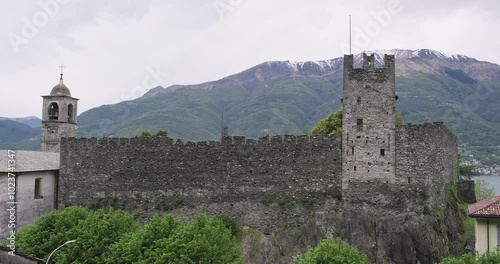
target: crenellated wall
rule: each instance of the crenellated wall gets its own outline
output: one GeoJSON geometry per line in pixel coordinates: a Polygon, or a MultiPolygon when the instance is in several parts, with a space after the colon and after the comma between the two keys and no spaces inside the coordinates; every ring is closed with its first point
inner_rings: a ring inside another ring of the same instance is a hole
{"type": "MultiPolygon", "coordinates": [[[[169,138],[139,139],[135,138],[91,138],[87,139],[63,138],[61,150],[60,184],[58,198],[59,209],[69,205],[83,204],[92,206],[99,201],[113,197],[115,205],[140,214],[148,215],[154,212],[169,211],[181,207],[192,207],[202,204],[226,203],[233,208],[237,202],[250,201],[264,204],[278,202],[284,198],[301,202],[339,197],[341,167],[340,138],[333,136],[280,136],[266,137],[256,140],[235,136],[224,139],[222,142],[190,142],[174,141],[169,138]]],[[[240,214],[230,208],[219,212],[216,208],[210,212],[224,214],[241,219],[240,214]]]]}
{"type": "MultiPolygon", "coordinates": [[[[63,138],[62,142],[58,199],[59,208],[71,205],[110,206],[119,207],[143,216],[148,216],[156,212],[169,212],[183,207],[192,208],[203,205],[195,210],[232,216],[251,226],[271,226],[273,220],[264,223],[263,216],[254,219],[248,216],[248,202],[263,205],[274,203],[296,202],[301,203],[320,203],[330,199],[343,204],[339,207],[359,208],[368,206],[385,214],[394,214],[407,211],[420,212],[426,205],[444,202],[444,184],[455,180],[457,149],[456,137],[441,123],[416,125],[406,125],[398,127],[396,133],[396,183],[369,180],[352,183],[347,190],[341,191],[342,168],[341,159],[341,138],[334,136],[278,136],[266,137],[256,140],[238,136],[226,137],[220,142],[184,142],[167,138],[140,139],[136,138],[63,138]]],[[[274,215],[271,208],[265,212],[258,210],[262,215],[274,215]]]]}

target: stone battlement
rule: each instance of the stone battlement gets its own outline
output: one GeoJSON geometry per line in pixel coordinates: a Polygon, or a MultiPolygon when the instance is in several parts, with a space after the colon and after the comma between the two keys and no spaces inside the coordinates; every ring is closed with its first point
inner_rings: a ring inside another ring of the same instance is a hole
{"type": "Polygon", "coordinates": [[[73,145],[74,144],[89,147],[127,146],[136,145],[153,145],[157,146],[178,145],[187,145],[191,146],[195,145],[202,146],[238,145],[264,146],[281,144],[286,145],[295,145],[322,144],[326,142],[333,143],[340,140],[340,136],[330,135],[275,135],[273,136],[267,136],[257,139],[247,138],[244,136],[231,136],[223,138],[221,141],[189,141],[175,140],[168,137],[146,138],[107,137],[103,137],[99,138],[95,137],[89,138],[62,138],[61,141],[66,145],[73,145]]]}

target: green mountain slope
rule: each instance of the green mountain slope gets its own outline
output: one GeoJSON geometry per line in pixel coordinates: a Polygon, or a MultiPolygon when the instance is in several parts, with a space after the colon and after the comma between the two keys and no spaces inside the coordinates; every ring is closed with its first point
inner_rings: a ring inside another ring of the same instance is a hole
{"type": "MultiPolygon", "coordinates": [[[[95,108],[79,115],[79,136],[87,137],[98,136],[135,136],[145,130],[153,131],[165,129],[175,138],[194,140],[216,140],[220,138],[222,124],[227,125],[231,134],[257,137],[269,134],[305,134],[320,119],[341,107],[342,73],[343,58],[338,58],[327,61],[313,62],[267,62],[242,72],[217,81],[185,86],[179,85],[166,88],[155,88],[142,97],[135,100],[95,108]]],[[[500,66],[459,55],[448,55],[428,50],[391,50],[396,56],[396,89],[399,96],[396,106],[398,111],[406,122],[416,123],[442,121],[457,135],[468,151],[480,157],[486,163],[500,163],[494,155],[500,156],[500,66]]],[[[360,55],[355,55],[355,65],[360,65],[360,55]]],[[[376,53],[377,61],[381,61],[381,53],[376,53]]]]}
{"type": "Polygon", "coordinates": [[[12,149],[35,150],[40,150],[40,135],[41,131],[40,128],[34,128],[26,124],[20,122],[9,120],[0,120],[0,149],[12,149]]]}

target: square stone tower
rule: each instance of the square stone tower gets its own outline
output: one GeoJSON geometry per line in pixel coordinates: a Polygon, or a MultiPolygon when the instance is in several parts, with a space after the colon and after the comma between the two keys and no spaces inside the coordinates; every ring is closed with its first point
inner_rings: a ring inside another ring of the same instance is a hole
{"type": "Polygon", "coordinates": [[[50,95],[42,96],[43,98],[42,126],[41,151],[52,152],[60,152],[60,141],[62,137],[76,137],[77,133],[77,107],[78,99],[72,97],[70,91],[63,82],[63,76],[61,72],[60,82],[51,91],[50,95]]]}
{"type": "Polygon", "coordinates": [[[385,55],[383,68],[375,68],[374,54],[370,55],[363,54],[363,68],[353,68],[353,55],[344,55],[343,85],[343,106],[342,157],[342,189],[345,190],[349,188],[350,183],[375,181],[389,183],[395,182],[395,88],[395,60],[394,55],[385,55]]]}

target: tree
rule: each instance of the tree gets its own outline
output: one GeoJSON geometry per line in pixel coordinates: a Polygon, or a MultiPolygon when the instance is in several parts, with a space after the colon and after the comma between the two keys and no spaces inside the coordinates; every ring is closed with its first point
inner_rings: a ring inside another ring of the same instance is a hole
{"type": "Polygon", "coordinates": [[[168,132],[165,130],[160,130],[153,134],[147,131],[143,131],[142,133],[135,137],[138,138],[149,138],[162,137],[166,137],[168,136],[168,132]]]}
{"type": "Polygon", "coordinates": [[[496,196],[494,189],[494,188],[489,185],[485,180],[481,179],[477,179],[476,181],[475,179],[475,189],[476,199],[478,202],[484,200],[491,198],[495,196],[496,196]]]}
{"type": "Polygon", "coordinates": [[[154,216],[149,223],[142,229],[124,236],[119,242],[110,247],[105,263],[109,264],[128,263],[239,263],[240,254],[239,247],[234,236],[231,235],[231,231],[226,225],[224,221],[217,217],[210,218],[205,215],[197,215],[192,218],[190,224],[186,224],[170,214],[164,217],[154,216]]]}
{"type": "Polygon", "coordinates": [[[65,242],[76,238],[73,231],[79,223],[81,221],[87,218],[88,214],[86,207],[77,206],[72,207],[68,207],[60,211],[54,210],[36,220],[33,224],[23,227],[17,234],[16,244],[25,254],[33,254],[45,260],[52,251],[65,242]]]}
{"type": "MultiPolygon", "coordinates": [[[[318,122],[313,127],[309,132],[310,135],[318,134],[329,135],[342,135],[342,113],[343,113],[342,109],[338,109],[338,110],[330,114],[326,117],[318,122]]],[[[395,118],[395,122],[396,126],[403,125],[403,120],[401,116],[396,112],[395,118]]]]}
{"type": "Polygon", "coordinates": [[[475,166],[471,165],[461,165],[463,166],[459,166],[459,175],[462,176],[469,177],[479,175],[479,173],[475,170],[477,169],[475,166]]]}
{"type": "Polygon", "coordinates": [[[20,249],[27,254],[34,254],[39,257],[46,259],[51,252],[60,245],[69,240],[76,240],[76,242],[67,245],[52,256],[51,263],[103,263],[102,254],[106,252],[109,246],[119,240],[124,234],[137,230],[139,226],[135,221],[132,215],[118,210],[111,209],[108,211],[101,210],[90,212],[84,207],[68,207],[61,211],[55,210],[44,216],[36,220],[34,224],[20,230],[17,241],[20,249]]]}
{"type": "Polygon", "coordinates": [[[364,264],[364,263],[368,264],[368,259],[366,255],[362,253],[354,246],[352,246],[344,242],[339,238],[334,239],[328,238],[320,242],[317,247],[311,248],[301,257],[294,262],[296,264],[317,264],[315,263],[342,264],[349,263],[364,264]]]}
{"type": "Polygon", "coordinates": [[[317,134],[331,135],[329,134],[337,135],[341,135],[342,133],[342,109],[338,109],[338,110],[332,113],[331,113],[325,118],[319,121],[309,132],[310,135],[317,134]]]}

